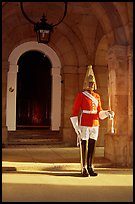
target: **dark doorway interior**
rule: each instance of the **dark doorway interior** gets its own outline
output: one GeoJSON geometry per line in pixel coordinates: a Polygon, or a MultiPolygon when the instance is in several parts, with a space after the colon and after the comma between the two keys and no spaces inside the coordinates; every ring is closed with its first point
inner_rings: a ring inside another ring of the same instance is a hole
{"type": "Polygon", "coordinates": [[[50,129],[51,121],[51,86],[52,82],[51,75],[51,63],[50,61],[44,54],[37,51],[30,51],[26,52],[19,58],[18,63],[17,85],[17,100],[16,115],[16,129],[26,129],[41,128],[45,128],[50,129]]]}

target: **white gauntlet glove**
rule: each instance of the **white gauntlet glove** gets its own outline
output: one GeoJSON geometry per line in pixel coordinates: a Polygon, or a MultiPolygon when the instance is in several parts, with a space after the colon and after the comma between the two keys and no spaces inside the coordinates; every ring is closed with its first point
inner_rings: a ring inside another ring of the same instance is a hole
{"type": "Polygon", "coordinates": [[[77,135],[80,135],[81,133],[81,131],[78,125],[78,116],[72,116],[74,117],[70,117],[70,119],[74,128],[77,135]]]}
{"type": "Polygon", "coordinates": [[[102,110],[104,111],[100,111],[99,114],[99,118],[103,120],[104,119],[108,117],[109,119],[113,119],[114,117],[114,112],[112,111],[106,110],[102,110]]]}

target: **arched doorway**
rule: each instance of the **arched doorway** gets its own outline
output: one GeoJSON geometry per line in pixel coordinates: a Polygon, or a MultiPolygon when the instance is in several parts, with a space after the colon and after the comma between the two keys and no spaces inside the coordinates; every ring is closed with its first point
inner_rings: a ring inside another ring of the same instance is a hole
{"type": "Polygon", "coordinates": [[[51,75],[51,63],[47,56],[40,52],[36,51],[27,51],[19,58],[18,63],[17,84],[17,91],[16,122],[16,129],[26,129],[41,128],[50,129],[51,123],[51,86],[52,82],[51,75]]]}
{"type": "Polygon", "coordinates": [[[16,103],[17,85],[18,61],[21,56],[26,52],[31,51],[38,51],[44,54],[50,61],[52,66],[51,69],[51,79],[52,77],[51,83],[52,81],[51,88],[51,125],[50,129],[54,131],[60,130],[61,124],[61,64],[59,59],[57,55],[54,50],[47,45],[43,44],[40,44],[36,42],[30,41],[32,42],[27,42],[20,45],[13,50],[9,57],[9,68],[7,76],[7,97],[6,118],[6,123],[8,131],[15,131],[16,129],[16,103]]]}

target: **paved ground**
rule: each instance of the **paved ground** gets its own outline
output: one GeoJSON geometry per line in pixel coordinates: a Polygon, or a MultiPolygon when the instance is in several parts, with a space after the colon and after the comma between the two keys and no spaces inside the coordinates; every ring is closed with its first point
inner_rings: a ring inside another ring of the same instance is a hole
{"type": "Polygon", "coordinates": [[[98,177],[89,177],[85,178],[81,177],[80,170],[80,164],[79,151],[78,147],[72,147],[36,146],[26,146],[19,146],[7,148],[2,148],[2,202],[133,202],[133,173],[132,169],[120,168],[113,167],[109,161],[104,159],[104,153],[102,148],[97,148],[95,155],[95,169],[98,173],[98,177]]]}

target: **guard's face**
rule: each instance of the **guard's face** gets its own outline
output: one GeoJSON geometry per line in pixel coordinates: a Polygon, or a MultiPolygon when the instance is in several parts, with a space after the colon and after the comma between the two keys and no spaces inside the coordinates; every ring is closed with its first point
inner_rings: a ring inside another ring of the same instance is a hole
{"type": "Polygon", "coordinates": [[[94,90],[94,82],[89,82],[89,88],[90,90],[94,90]]]}

